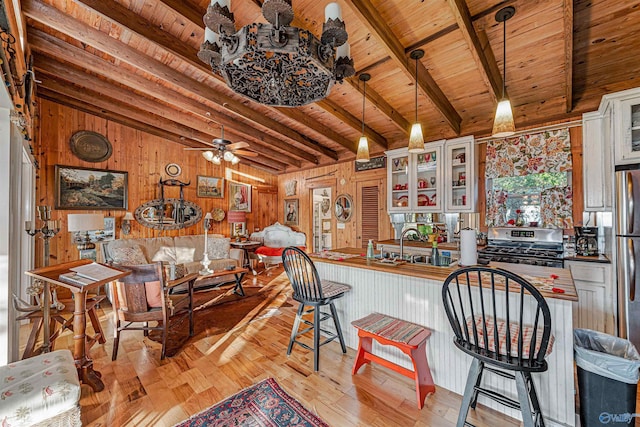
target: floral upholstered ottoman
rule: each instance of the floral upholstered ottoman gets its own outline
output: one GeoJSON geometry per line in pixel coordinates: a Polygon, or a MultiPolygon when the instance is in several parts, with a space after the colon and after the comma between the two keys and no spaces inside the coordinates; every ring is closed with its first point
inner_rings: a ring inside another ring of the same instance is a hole
{"type": "Polygon", "coordinates": [[[0,426],[81,426],[79,399],[80,399],[81,389],[73,357],[69,350],[59,350],[43,354],[0,367],[0,426]]]}

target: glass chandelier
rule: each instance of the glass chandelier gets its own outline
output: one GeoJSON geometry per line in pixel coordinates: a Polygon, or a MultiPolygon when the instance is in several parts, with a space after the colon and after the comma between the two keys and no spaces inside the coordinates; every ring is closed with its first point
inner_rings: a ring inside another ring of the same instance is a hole
{"type": "Polygon", "coordinates": [[[232,90],[262,104],[273,106],[295,107],[315,102],[328,96],[333,84],[355,74],[354,65],[347,42],[348,38],[340,7],[336,2],[326,5],[322,36],[320,40],[309,31],[288,25],[293,21],[292,0],[265,0],[262,6],[262,14],[269,23],[251,23],[236,31],[234,16],[230,9],[230,0],[212,0],[204,17],[205,29],[205,39],[198,54],[201,60],[211,66],[212,70],[221,75],[232,90]]]}

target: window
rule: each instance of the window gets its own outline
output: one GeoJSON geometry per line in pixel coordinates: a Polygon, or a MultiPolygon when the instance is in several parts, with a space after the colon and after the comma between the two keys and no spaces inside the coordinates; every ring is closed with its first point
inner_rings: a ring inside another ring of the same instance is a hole
{"type": "Polygon", "coordinates": [[[554,173],[545,173],[487,179],[487,188],[496,192],[503,192],[502,196],[497,196],[493,203],[503,204],[504,208],[500,211],[504,213],[504,223],[515,222],[517,215],[517,210],[520,210],[525,224],[527,225],[532,222],[536,222],[542,225],[541,206],[541,193],[545,190],[560,187],[567,187],[571,181],[570,172],[558,172],[554,173]]]}

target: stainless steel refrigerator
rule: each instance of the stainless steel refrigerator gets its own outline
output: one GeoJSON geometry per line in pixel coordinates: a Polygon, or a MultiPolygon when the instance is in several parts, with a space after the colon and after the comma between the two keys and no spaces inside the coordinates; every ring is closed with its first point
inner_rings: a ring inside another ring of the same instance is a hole
{"type": "Polygon", "coordinates": [[[640,350],[640,165],[616,166],[616,242],[618,301],[618,332],[621,337],[629,339],[640,350]]]}

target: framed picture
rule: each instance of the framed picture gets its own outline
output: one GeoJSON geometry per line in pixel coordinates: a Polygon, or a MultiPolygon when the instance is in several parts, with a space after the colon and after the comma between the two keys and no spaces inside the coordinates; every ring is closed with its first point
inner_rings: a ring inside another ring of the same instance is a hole
{"type": "Polygon", "coordinates": [[[297,226],[299,223],[299,199],[284,199],[284,213],[285,211],[284,224],[289,225],[297,226]]]}
{"type": "Polygon", "coordinates": [[[224,178],[216,177],[212,177],[197,175],[197,197],[220,198],[224,198],[224,178]]]}
{"type": "Polygon", "coordinates": [[[104,170],[69,166],[55,165],[55,208],[69,210],[126,210],[128,205],[127,184],[128,173],[123,171],[104,170]]]}
{"type": "Polygon", "coordinates": [[[251,212],[251,193],[252,189],[251,185],[234,182],[229,181],[229,191],[230,211],[236,211],[251,212]]]}
{"type": "Polygon", "coordinates": [[[115,239],[115,217],[104,217],[104,229],[100,230],[88,231],[89,236],[91,242],[110,241],[115,239]]]}
{"type": "Polygon", "coordinates": [[[246,223],[231,223],[230,226],[230,233],[231,238],[234,238],[238,236],[244,236],[246,232],[246,223]]]}

